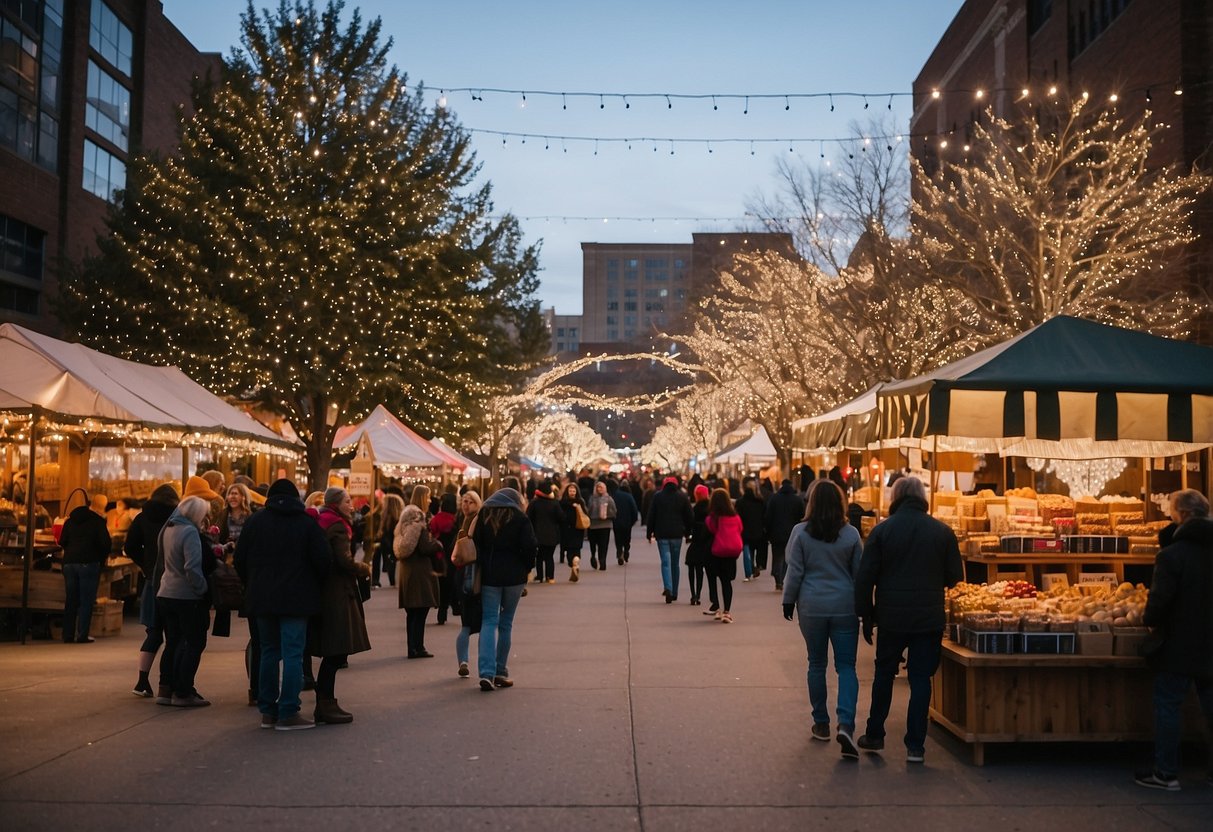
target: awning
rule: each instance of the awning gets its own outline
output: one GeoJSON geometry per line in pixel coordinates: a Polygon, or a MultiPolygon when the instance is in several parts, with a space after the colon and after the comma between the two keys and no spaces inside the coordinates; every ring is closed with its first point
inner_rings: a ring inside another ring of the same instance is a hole
{"type": "Polygon", "coordinates": [[[854,399],[824,413],[792,423],[793,438],[792,446],[797,449],[812,451],[864,450],[879,440],[879,412],[877,404],[877,392],[883,385],[877,384],[854,399]]]}
{"type": "Polygon", "coordinates": [[[1005,454],[1069,458],[1172,455],[1213,445],[1213,348],[1064,316],[1052,319],[1012,339],[914,379],[883,385],[877,392],[882,437],[887,446],[919,441],[927,448],[933,438],[941,449],[964,443],[1005,454]]]}
{"type": "Polygon", "coordinates": [[[378,405],[362,423],[343,427],[337,430],[333,445],[334,449],[342,449],[356,444],[364,434],[370,439],[376,465],[388,470],[393,469],[440,468],[447,467],[462,471],[467,467],[467,462],[449,450],[431,443],[409,428],[382,405],[378,405]]]}
{"type": "Polygon", "coordinates": [[[164,441],[188,445],[209,444],[239,439],[251,450],[298,452],[298,444],[287,440],[189,378],[179,368],[147,365],[125,360],[7,323],[0,326],[0,411],[17,416],[28,416],[37,408],[49,421],[65,423],[55,428],[78,426],[95,434],[113,430],[132,440],[164,441]]]}

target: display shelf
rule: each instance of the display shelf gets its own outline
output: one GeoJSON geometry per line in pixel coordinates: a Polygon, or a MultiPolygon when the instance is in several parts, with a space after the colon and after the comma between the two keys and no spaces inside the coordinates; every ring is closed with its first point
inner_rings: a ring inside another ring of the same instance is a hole
{"type": "Polygon", "coordinates": [[[984,565],[987,571],[985,581],[990,583],[1000,580],[1000,572],[1024,572],[1021,567],[1026,567],[1029,574],[1027,578],[1039,587],[1041,583],[1040,575],[1045,571],[1044,567],[1061,566],[1071,584],[1077,583],[1083,565],[1103,565],[1116,574],[1118,582],[1124,582],[1124,566],[1129,565],[1153,566],[1156,555],[1093,553],[1059,553],[1039,554],[981,553],[964,556],[967,563],[984,565]]]}

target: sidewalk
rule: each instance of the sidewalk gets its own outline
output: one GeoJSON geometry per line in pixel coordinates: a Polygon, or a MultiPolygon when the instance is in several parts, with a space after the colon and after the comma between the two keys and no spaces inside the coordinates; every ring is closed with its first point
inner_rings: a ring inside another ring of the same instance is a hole
{"type": "MultiPolygon", "coordinates": [[[[925,766],[907,766],[901,746],[906,688],[898,681],[885,756],[842,762],[836,744],[810,741],[803,644],[797,625],[783,621],[771,578],[735,585],[734,624],[721,625],[688,604],[685,570],[678,604],[663,603],[656,550],[638,534],[629,566],[583,573],[580,583],[568,584],[566,567],[557,585],[532,585],[518,612],[509,671],[517,686],[487,694],[457,677],[453,646],[458,622],[426,628],[430,660],[405,660],[404,617],[392,589],[376,590],[367,608],[373,651],[355,656],[337,678],[337,697],[356,717],[352,724],[291,733],[258,730],[258,713],[245,704],[243,621],[233,624],[234,638],[210,639],[197,684],[214,705],[194,711],[162,707],[130,694],[142,629],[128,617],[121,636],[86,645],[0,643],[0,830],[46,830],[359,829],[676,830],[933,829],[1208,830],[1213,816],[1213,790],[1190,764],[1178,795],[1135,787],[1131,773],[1149,749],[1141,745],[1043,745],[988,747],[985,768],[972,767],[965,747],[932,727],[925,766]]],[[[859,722],[867,715],[872,649],[861,643],[859,722]]]]}

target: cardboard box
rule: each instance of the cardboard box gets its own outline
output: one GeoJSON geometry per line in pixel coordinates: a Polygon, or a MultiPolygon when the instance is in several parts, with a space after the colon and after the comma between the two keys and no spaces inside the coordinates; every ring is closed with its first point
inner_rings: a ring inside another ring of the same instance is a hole
{"type": "Polygon", "coordinates": [[[1114,637],[1113,655],[1138,657],[1140,646],[1148,633],[1148,629],[1144,627],[1118,627],[1111,630],[1114,637]]]}
{"type": "Polygon", "coordinates": [[[1078,625],[1077,640],[1077,652],[1082,655],[1103,656],[1113,655],[1114,645],[1114,637],[1107,624],[1100,622],[1083,622],[1078,625]]]}

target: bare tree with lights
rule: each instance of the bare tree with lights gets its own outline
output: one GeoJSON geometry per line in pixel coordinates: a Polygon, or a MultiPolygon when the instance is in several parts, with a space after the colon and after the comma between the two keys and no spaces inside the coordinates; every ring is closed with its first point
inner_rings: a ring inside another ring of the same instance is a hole
{"type": "Polygon", "coordinates": [[[1068,104],[1046,104],[1012,123],[990,113],[974,127],[967,155],[954,157],[942,150],[938,170],[930,172],[914,160],[914,235],[928,259],[931,273],[954,297],[965,327],[979,342],[999,342],[1057,315],[1071,315],[1176,337],[1189,335],[1196,305],[1166,273],[1185,245],[1196,239],[1190,220],[1196,198],[1210,187],[1208,175],[1169,167],[1151,169],[1146,163],[1154,141],[1166,127],[1153,122],[1149,113],[1129,125],[1114,112],[1083,97],[1068,104]]]}
{"type": "Polygon", "coordinates": [[[391,41],[382,39],[379,19],[364,24],[357,10],[343,23],[343,4],[285,3],[258,15],[251,2],[242,16],[241,51],[232,52],[217,83],[195,92],[193,114],[183,119],[178,157],[135,157],[128,170],[128,190],[107,222],[112,235],[99,240],[100,255],[64,278],[61,315],[68,327],[93,347],[140,360],[175,364],[214,391],[245,398],[286,417],[305,444],[313,487],[326,483],[335,429],[384,401],[422,432],[460,437],[472,433],[481,413],[479,401],[543,352],[545,337],[536,299],[537,250],[523,245],[515,218],[493,219],[489,186],[473,183],[479,170],[466,133],[447,110],[427,108],[420,89],[406,89],[406,78],[386,62],[391,41]]]}
{"type": "Polygon", "coordinates": [[[558,472],[575,471],[602,458],[614,458],[611,450],[603,437],[586,424],[567,412],[548,413],[540,418],[520,448],[527,454],[558,472]]]}

